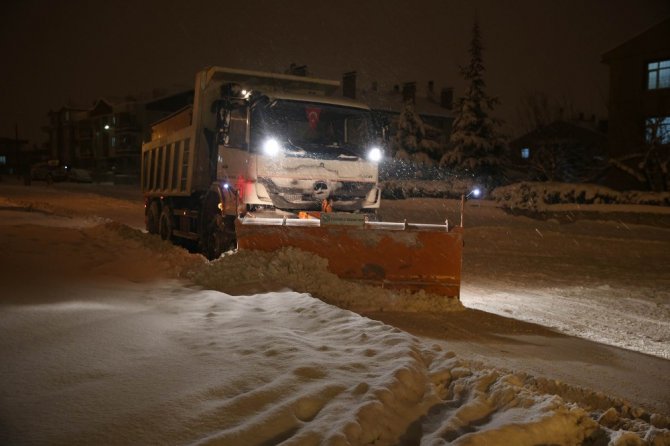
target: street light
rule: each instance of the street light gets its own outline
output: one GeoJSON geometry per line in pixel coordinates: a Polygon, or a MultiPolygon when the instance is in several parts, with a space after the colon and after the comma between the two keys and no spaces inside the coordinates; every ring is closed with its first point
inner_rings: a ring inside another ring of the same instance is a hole
{"type": "Polygon", "coordinates": [[[478,188],[474,188],[474,189],[464,197],[467,199],[471,197],[471,196],[478,199],[481,194],[481,190],[478,188]]]}
{"type": "Polygon", "coordinates": [[[481,193],[481,190],[477,187],[474,188],[474,189],[470,191],[467,195],[462,193],[461,197],[460,208],[460,226],[463,227],[464,223],[464,211],[465,201],[472,197],[476,198],[480,197],[481,193]]]}

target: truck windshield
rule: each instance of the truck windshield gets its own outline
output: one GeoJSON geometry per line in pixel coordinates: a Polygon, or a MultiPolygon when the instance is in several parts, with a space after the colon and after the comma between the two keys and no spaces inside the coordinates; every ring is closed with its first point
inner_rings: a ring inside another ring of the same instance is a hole
{"type": "Polygon", "coordinates": [[[252,113],[252,122],[251,139],[252,147],[257,148],[268,138],[273,138],[280,142],[289,156],[315,156],[321,158],[331,158],[361,157],[369,147],[375,135],[372,124],[371,113],[367,110],[343,106],[288,100],[277,100],[263,104],[256,104],[252,113]]]}

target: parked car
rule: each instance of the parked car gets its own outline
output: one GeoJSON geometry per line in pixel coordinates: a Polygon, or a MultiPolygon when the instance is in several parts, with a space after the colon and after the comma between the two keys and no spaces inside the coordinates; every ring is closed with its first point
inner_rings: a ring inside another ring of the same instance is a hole
{"type": "Polygon", "coordinates": [[[74,168],[69,169],[67,174],[68,180],[72,182],[87,183],[92,183],[93,181],[90,171],[84,169],[74,168]]]}
{"type": "Polygon", "coordinates": [[[66,168],[53,161],[38,163],[32,166],[30,173],[31,180],[45,181],[48,183],[61,181],[65,181],[68,177],[68,173],[66,168]]]}

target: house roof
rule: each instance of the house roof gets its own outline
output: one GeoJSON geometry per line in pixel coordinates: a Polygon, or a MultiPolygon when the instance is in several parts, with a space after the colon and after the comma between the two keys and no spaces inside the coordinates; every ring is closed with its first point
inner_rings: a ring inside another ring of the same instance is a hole
{"type": "MultiPolygon", "coordinates": [[[[403,109],[403,95],[401,91],[374,91],[368,90],[358,92],[361,101],[367,104],[374,110],[398,113],[403,109]]],[[[435,99],[417,95],[415,99],[415,110],[420,115],[425,115],[443,117],[454,117],[454,112],[443,107],[435,99]]]]}
{"type": "Polygon", "coordinates": [[[90,111],[90,116],[95,116],[104,115],[112,113],[113,109],[113,104],[107,100],[100,98],[96,102],[90,111]]]}
{"type": "Polygon", "coordinates": [[[589,126],[589,121],[572,121],[556,120],[545,126],[538,128],[518,137],[510,142],[511,147],[522,146],[534,142],[560,139],[563,140],[576,140],[598,144],[603,143],[607,140],[606,135],[589,126]]]}
{"type": "Polygon", "coordinates": [[[190,88],[164,95],[151,100],[147,101],[145,105],[147,110],[160,111],[176,111],[193,104],[194,96],[194,89],[190,88]]]}
{"type": "Polygon", "coordinates": [[[632,56],[639,56],[641,49],[645,49],[643,56],[655,57],[653,56],[658,53],[664,53],[670,56],[670,16],[639,34],[620,44],[602,55],[602,62],[608,63],[613,60],[625,58],[632,56]]]}
{"type": "Polygon", "coordinates": [[[12,144],[16,144],[17,142],[22,145],[23,144],[28,144],[29,141],[25,139],[18,139],[6,137],[0,137],[0,145],[12,144]]]}

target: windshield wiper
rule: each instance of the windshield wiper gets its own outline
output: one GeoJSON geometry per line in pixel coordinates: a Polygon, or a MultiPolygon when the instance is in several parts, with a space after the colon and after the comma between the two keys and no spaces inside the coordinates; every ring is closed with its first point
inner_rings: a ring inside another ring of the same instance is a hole
{"type": "Polygon", "coordinates": [[[349,145],[341,145],[337,143],[331,144],[326,144],[314,142],[301,143],[300,145],[296,144],[292,140],[287,138],[287,142],[292,146],[291,152],[292,154],[305,155],[312,153],[318,154],[323,152],[333,154],[337,154],[337,158],[352,159],[358,159],[362,157],[359,151],[355,150],[355,146],[349,145]],[[328,150],[316,151],[312,149],[325,148],[328,150]]]}
{"type": "Polygon", "coordinates": [[[345,145],[338,145],[337,148],[338,149],[352,156],[359,158],[362,156],[360,152],[356,150],[354,146],[347,144],[345,145]]]}
{"type": "Polygon", "coordinates": [[[287,138],[287,142],[292,146],[292,152],[299,154],[306,154],[307,152],[304,148],[296,144],[289,138],[287,138]]]}

